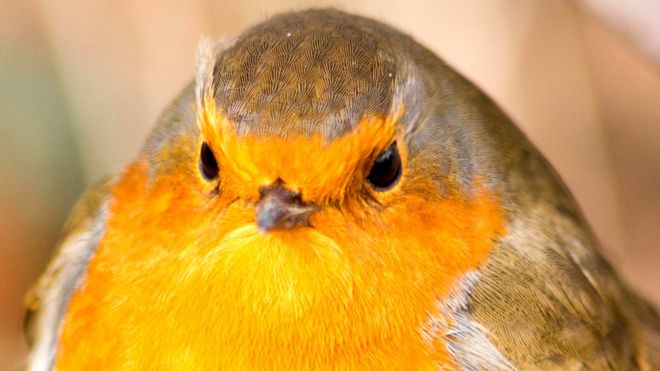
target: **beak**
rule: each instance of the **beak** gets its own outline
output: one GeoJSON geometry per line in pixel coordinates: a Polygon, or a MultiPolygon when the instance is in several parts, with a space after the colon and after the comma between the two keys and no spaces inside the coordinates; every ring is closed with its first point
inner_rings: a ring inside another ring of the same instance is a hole
{"type": "Polygon", "coordinates": [[[284,188],[280,180],[270,185],[259,190],[261,196],[256,205],[256,221],[259,231],[263,233],[278,229],[292,229],[292,228],[309,226],[309,216],[319,209],[314,205],[304,204],[299,193],[296,193],[284,188]]]}

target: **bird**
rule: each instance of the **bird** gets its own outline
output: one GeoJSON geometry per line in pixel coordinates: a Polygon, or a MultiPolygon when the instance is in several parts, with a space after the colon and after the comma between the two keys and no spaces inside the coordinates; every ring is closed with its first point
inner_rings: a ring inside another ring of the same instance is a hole
{"type": "Polygon", "coordinates": [[[656,310],[622,281],[601,253],[601,247],[557,172],[492,99],[416,40],[379,21],[333,9],[312,9],[274,15],[227,42],[201,41],[195,77],[158,120],[137,158],[122,170],[97,182],[75,206],[54,256],[27,299],[26,337],[30,346],[28,370],[150,369],[185,370],[253,369],[296,370],[453,370],[524,370],[545,369],[660,370],[660,320],[656,310]]]}

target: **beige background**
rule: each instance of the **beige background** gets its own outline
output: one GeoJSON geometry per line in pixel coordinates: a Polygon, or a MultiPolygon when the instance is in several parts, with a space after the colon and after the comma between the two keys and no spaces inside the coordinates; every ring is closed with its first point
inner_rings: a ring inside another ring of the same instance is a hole
{"type": "MultiPolygon", "coordinates": [[[[471,0],[467,1],[278,1],[136,1],[99,0],[89,1],[44,0],[40,1],[0,0],[0,309],[0,364],[15,370],[24,358],[25,348],[20,334],[21,298],[43,268],[67,212],[83,187],[103,174],[116,170],[135,157],[148,131],[160,111],[193,76],[196,44],[202,35],[232,37],[254,23],[280,11],[325,4],[381,19],[412,35],[472,79],[498,101],[548,157],[571,187],[611,259],[630,283],[660,304],[660,54],[652,41],[660,40],[653,13],[630,5],[623,12],[612,8],[612,1],[471,0]],[[639,14],[645,19],[629,17],[628,13],[639,14]]],[[[642,4],[649,0],[635,0],[625,4],[642,4]]]]}

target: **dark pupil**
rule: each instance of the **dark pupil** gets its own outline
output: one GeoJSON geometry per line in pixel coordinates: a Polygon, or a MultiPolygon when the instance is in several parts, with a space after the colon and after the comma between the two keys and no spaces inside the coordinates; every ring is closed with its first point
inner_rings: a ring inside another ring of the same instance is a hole
{"type": "Polygon", "coordinates": [[[378,190],[385,190],[393,186],[400,177],[401,173],[401,161],[395,141],[383,152],[377,158],[367,178],[370,183],[378,190]]]}
{"type": "Polygon", "coordinates": [[[212,180],[218,177],[219,169],[214,155],[209,146],[205,143],[203,143],[201,148],[200,159],[200,169],[204,177],[208,180],[212,180]]]}

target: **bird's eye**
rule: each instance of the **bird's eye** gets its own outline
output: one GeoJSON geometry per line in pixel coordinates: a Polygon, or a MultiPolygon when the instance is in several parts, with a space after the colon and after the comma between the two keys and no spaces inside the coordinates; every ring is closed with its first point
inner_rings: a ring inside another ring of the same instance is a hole
{"type": "Polygon", "coordinates": [[[213,180],[217,178],[219,174],[219,170],[217,162],[214,154],[210,148],[207,143],[204,142],[201,147],[199,166],[201,172],[204,178],[208,180],[213,180]]]}
{"type": "Polygon", "coordinates": [[[402,165],[396,142],[393,142],[389,147],[378,156],[371,169],[367,179],[377,191],[384,191],[394,186],[401,176],[402,169],[402,165]]]}

